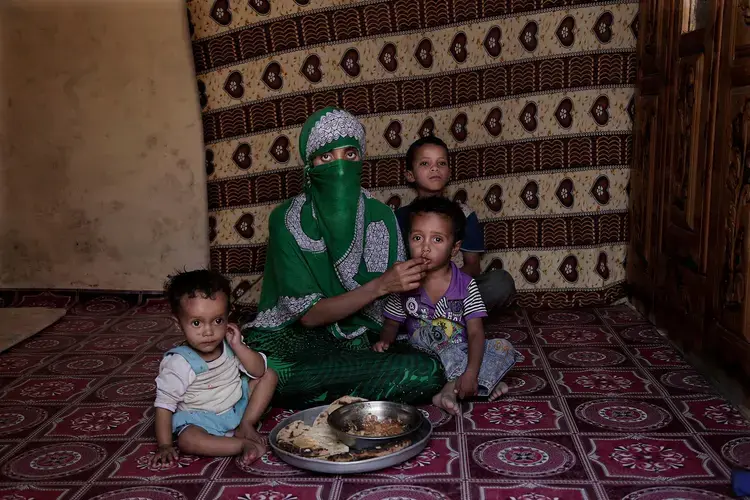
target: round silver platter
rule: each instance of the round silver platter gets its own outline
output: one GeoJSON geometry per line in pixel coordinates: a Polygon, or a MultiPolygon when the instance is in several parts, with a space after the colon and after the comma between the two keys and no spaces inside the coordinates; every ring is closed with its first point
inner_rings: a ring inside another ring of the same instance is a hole
{"type": "Polygon", "coordinates": [[[432,425],[420,411],[421,424],[412,436],[413,443],[409,446],[390,455],[353,462],[331,462],[323,459],[305,458],[290,453],[279,448],[277,438],[279,431],[294,421],[301,420],[307,425],[312,425],[317,416],[326,409],[327,405],[304,410],[286,418],[275,427],[269,435],[269,443],[275,454],[285,462],[295,467],[315,472],[330,474],[354,474],[370,472],[397,465],[418,455],[426,446],[430,439],[432,432],[432,425]]]}

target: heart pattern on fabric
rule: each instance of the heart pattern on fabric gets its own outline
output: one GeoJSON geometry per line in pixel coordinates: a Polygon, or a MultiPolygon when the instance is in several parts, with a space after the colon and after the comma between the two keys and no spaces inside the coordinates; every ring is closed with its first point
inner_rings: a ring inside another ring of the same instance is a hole
{"type": "Polygon", "coordinates": [[[502,210],[503,206],[502,196],[503,192],[501,187],[496,184],[489,189],[484,198],[484,201],[488,208],[494,212],[498,212],[502,210]]]}
{"type": "Polygon", "coordinates": [[[305,59],[300,70],[304,77],[313,83],[317,83],[321,81],[323,74],[321,68],[321,62],[319,56],[315,54],[312,54],[305,59]]]}
{"type": "Polygon", "coordinates": [[[529,181],[525,186],[522,191],[520,195],[522,200],[527,207],[531,209],[536,209],[540,206],[539,193],[539,189],[538,184],[534,181],[529,181]]]}
{"type": "Polygon", "coordinates": [[[348,76],[353,77],[357,77],[360,73],[361,70],[359,62],[359,54],[357,50],[353,48],[349,48],[345,53],[340,62],[340,66],[348,76]]]}
{"type": "Polygon", "coordinates": [[[389,72],[394,72],[398,67],[396,46],[392,43],[387,43],[382,49],[378,58],[379,61],[384,68],[389,72]]]}
{"type": "Polygon", "coordinates": [[[428,69],[432,67],[433,61],[433,47],[432,42],[426,38],[420,41],[415,50],[414,56],[418,62],[423,68],[428,69]]]}
{"type": "Polygon", "coordinates": [[[290,143],[288,138],[282,135],[276,138],[269,151],[276,161],[280,163],[284,163],[288,162],[290,157],[289,146],[290,143]]]}
{"type": "Polygon", "coordinates": [[[222,26],[226,26],[231,23],[232,17],[230,5],[228,0],[217,0],[213,5],[210,10],[210,17],[216,22],[222,26]]]}
{"type": "Polygon", "coordinates": [[[488,32],[484,40],[483,45],[485,49],[490,56],[494,58],[498,57],[501,53],[502,49],[501,42],[502,32],[499,26],[493,26],[488,32]]]}
{"type": "Polygon", "coordinates": [[[282,88],[283,84],[283,80],[281,72],[281,67],[279,63],[275,62],[271,62],[265,69],[262,76],[262,80],[270,89],[274,90],[278,90],[282,88]]]}
{"type": "Polygon", "coordinates": [[[500,135],[502,131],[502,112],[499,108],[495,107],[488,114],[484,122],[484,126],[487,131],[491,136],[496,137],[500,135]]]}
{"type": "Polygon", "coordinates": [[[523,29],[519,35],[519,39],[523,47],[529,52],[533,52],[537,48],[538,44],[538,26],[536,22],[528,22],[523,29]]]}
{"type": "Polygon", "coordinates": [[[522,265],[520,270],[521,274],[527,282],[533,284],[537,283],[540,279],[541,275],[539,271],[540,263],[539,259],[534,256],[530,256],[522,265]]]}
{"type": "Polygon", "coordinates": [[[578,266],[578,261],[576,257],[572,255],[569,255],[563,260],[558,268],[559,272],[560,272],[565,280],[571,283],[575,283],[579,279],[578,266]]]}
{"type": "Polygon", "coordinates": [[[565,47],[570,47],[574,44],[575,40],[575,19],[571,16],[566,16],[560,23],[556,31],[556,35],[561,44],[565,47]]]}
{"type": "Polygon", "coordinates": [[[253,227],[254,219],[253,215],[249,213],[245,213],[236,222],[234,227],[239,235],[246,239],[251,239],[254,234],[254,229],[253,227]]]}
{"type": "Polygon", "coordinates": [[[451,132],[456,141],[461,142],[465,141],[468,135],[468,131],[467,127],[468,121],[467,115],[464,113],[459,113],[454,119],[451,128],[451,132]]]}
{"type": "Polygon", "coordinates": [[[467,38],[464,32],[460,32],[456,34],[451,43],[450,52],[456,62],[461,63],[465,62],[467,58],[467,38]]]}
{"type": "Polygon", "coordinates": [[[611,41],[613,34],[612,28],[614,17],[611,12],[605,12],[599,16],[593,28],[595,34],[598,40],[602,43],[607,43],[611,41]]]}
{"type": "Polygon", "coordinates": [[[598,257],[598,260],[596,266],[596,271],[604,280],[608,280],[610,276],[610,271],[608,265],[608,258],[606,252],[601,252],[598,257]]]}
{"type": "Polygon", "coordinates": [[[232,159],[234,162],[240,169],[245,170],[249,169],[252,165],[252,161],[251,148],[248,143],[240,143],[232,155],[232,159]]]}
{"type": "Polygon", "coordinates": [[[239,71],[233,71],[226,80],[224,85],[224,89],[232,98],[236,99],[240,99],[244,94],[244,87],[242,75],[239,71]]]}
{"type": "Polygon", "coordinates": [[[388,126],[384,132],[384,136],[387,142],[392,148],[396,149],[400,147],[402,143],[401,131],[402,129],[401,123],[397,121],[392,121],[388,126]]]}
{"type": "Polygon", "coordinates": [[[555,112],[555,117],[561,127],[566,129],[571,127],[573,120],[572,112],[573,106],[572,100],[568,98],[564,98],[559,104],[555,112]]]}
{"type": "Polygon", "coordinates": [[[590,112],[595,121],[598,125],[603,126],[607,124],[609,120],[610,115],[609,106],[609,99],[604,95],[598,97],[592,106],[590,112]]]}
{"type": "Polygon", "coordinates": [[[262,15],[268,14],[270,11],[270,4],[269,0],[249,0],[249,5],[258,13],[262,15]]]}
{"type": "Polygon", "coordinates": [[[432,118],[428,117],[421,125],[419,131],[419,137],[425,137],[429,135],[434,135],[435,127],[435,123],[432,118]]]}
{"type": "Polygon", "coordinates": [[[572,180],[566,177],[559,185],[555,193],[556,197],[565,208],[571,208],[574,203],[574,195],[573,193],[574,185],[572,180]]]}
{"type": "Polygon", "coordinates": [[[538,125],[537,115],[538,109],[536,103],[532,102],[528,102],[519,115],[519,120],[521,124],[526,131],[531,132],[535,131],[538,125]]]}
{"type": "Polygon", "coordinates": [[[610,194],[609,190],[610,186],[610,182],[607,176],[601,174],[595,181],[590,191],[590,192],[597,202],[601,205],[606,205],[610,200],[610,194]]]}

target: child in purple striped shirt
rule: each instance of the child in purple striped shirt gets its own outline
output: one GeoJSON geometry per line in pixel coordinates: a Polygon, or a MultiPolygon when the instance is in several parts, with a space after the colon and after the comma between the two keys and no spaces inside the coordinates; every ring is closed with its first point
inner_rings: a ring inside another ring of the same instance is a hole
{"type": "Polygon", "coordinates": [[[466,222],[465,214],[457,204],[443,197],[418,198],[411,206],[411,221],[408,241],[412,257],[421,256],[425,261],[425,274],[420,287],[413,291],[389,296],[384,310],[385,323],[378,342],[373,348],[380,352],[386,351],[395,340],[401,323],[405,325],[411,345],[439,357],[443,365],[448,382],[440,392],[433,397],[433,404],[455,415],[459,408],[457,400],[477,395],[496,399],[508,391],[508,385],[500,381],[521,356],[506,340],[486,340],[482,318],[488,316],[475,280],[460,270],[451,260],[460,249],[466,222]]]}

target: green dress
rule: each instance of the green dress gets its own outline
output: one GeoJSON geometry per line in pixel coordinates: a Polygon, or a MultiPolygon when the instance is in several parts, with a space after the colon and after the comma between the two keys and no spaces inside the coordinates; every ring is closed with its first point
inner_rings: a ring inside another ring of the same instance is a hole
{"type": "Polygon", "coordinates": [[[243,329],[243,338],[248,346],[268,356],[269,364],[280,376],[274,404],[290,408],[299,408],[332,401],[343,395],[354,395],[369,399],[417,403],[428,401],[445,384],[443,370],[438,360],[402,344],[395,344],[386,354],[372,351],[382,325],[382,300],[378,300],[353,315],[325,327],[306,330],[298,320],[320,300],[344,294],[378,277],[396,262],[405,259],[403,243],[395,216],[390,208],[371,197],[361,186],[362,161],[353,159],[334,160],[313,168],[311,159],[339,148],[352,147],[358,149],[360,158],[364,156],[364,129],[350,113],[332,108],[326,108],[312,115],[303,126],[300,137],[300,150],[304,164],[305,192],[277,206],[269,217],[269,243],[258,317],[243,329]]]}

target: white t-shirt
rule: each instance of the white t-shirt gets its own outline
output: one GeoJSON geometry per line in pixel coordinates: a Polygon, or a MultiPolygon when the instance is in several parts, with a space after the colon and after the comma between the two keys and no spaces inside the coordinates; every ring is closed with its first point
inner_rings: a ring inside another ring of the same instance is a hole
{"type": "MultiPolygon", "coordinates": [[[[157,390],[154,406],[172,411],[203,410],[219,414],[232,408],[242,398],[241,372],[252,378],[257,378],[248,373],[235,354],[229,358],[226,347],[215,361],[206,362],[209,369],[198,376],[185,358],[178,354],[167,355],[161,362],[159,373],[156,379],[157,390]]],[[[267,359],[264,354],[258,353],[262,356],[267,370],[267,359]]]]}

